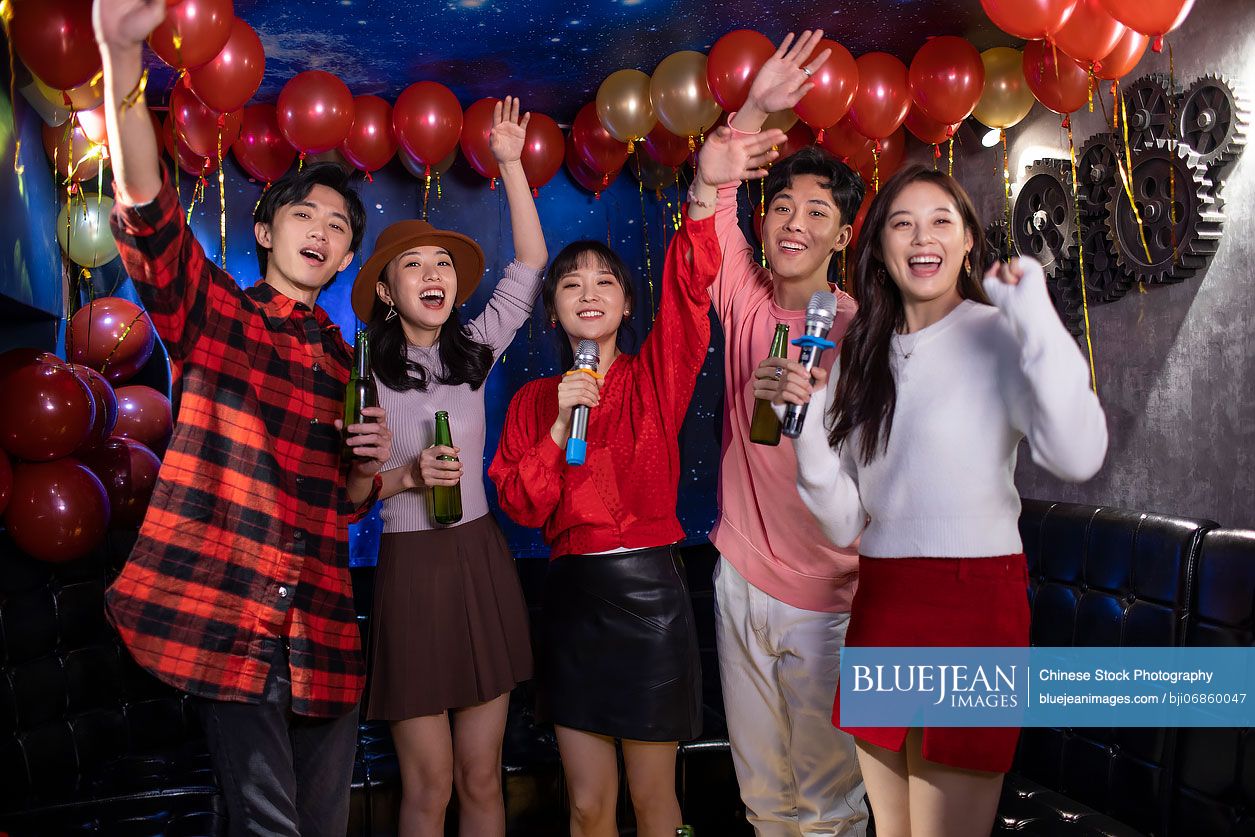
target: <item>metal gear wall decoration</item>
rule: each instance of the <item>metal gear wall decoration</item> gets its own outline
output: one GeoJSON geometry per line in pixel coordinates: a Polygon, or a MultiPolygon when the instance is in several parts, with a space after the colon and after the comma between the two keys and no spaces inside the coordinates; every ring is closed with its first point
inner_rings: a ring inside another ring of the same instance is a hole
{"type": "Polygon", "coordinates": [[[1197,79],[1182,96],[1178,121],[1178,137],[1200,156],[1203,165],[1208,167],[1210,179],[1215,183],[1222,172],[1240,156],[1246,145],[1250,119],[1250,106],[1238,93],[1236,87],[1224,77],[1216,74],[1208,74],[1197,79]]]}
{"type": "Polygon", "coordinates": [[[1086,223],[1083,236],[1083,249],[1085,268],[1085,281],[1089,304],[1110,303],[1122,298],[1133,286],[1137,280],[1136,276],[1119,262],[1109,236],[1108,228],[1105,219],[1101,222],[1097,220],[1086,223]]]}
{"type": "Polygon", "coordinates": [[[1108,204],[1107,227],[1115,252],[1118,265],[1142,280],[1154,283],[1178,282],[1193,275],[1207,264],[1216,251],[1223,232],[1224,216],[1218,209],[1213,187],[1200,157],[1184,144],[1176,144],[1175,154],[1165,140],[1135,155],[1131,175],[1133,192],[1140,211],[1150,260],[1143,247],[1136,219],[1123,188],[1113,188],[1108,204]],[[1170,206],[1170,172],[1175,172],[1176,223],[1174,231],[1170,206]]]}
{"type": "Polygon", "coordinates": [[[1041,263],[1048,279],[1066,268],[1069,261],[1075,260],[1079,239],[1076,223],[1076,204],[1072,194],[1071,165],[1069,161],[1049,158],[1036,161],[1028,167],[1012,211],[1012,236],[1018,252],[1035,258],[1041,263]]]}
{"type": "Polygon", "coordinates": [[[1172,118],[1179,109],[1176,104],[1181,92],[1174,87],[1169,76],[1161,73],[1153,73],[1138,79],[1126,87],[1124,92],[1125,112],[1127,116],[1129,142],[1135,148],[1152,148],[1157,142],[1169,140],[1173,131],[1172,118]]]}
{"type": "Polygon", "coordinates": [[[1119,183],[1118,165],[1122,159],[1122,152],[1115,136],[1110,133],[1101,133],[1093,136],[1082,146],[1078,159],[1077,173],[1078,183],[1078,199],[1083,218],[1105,218],[1111,188],[1119,183]]]}

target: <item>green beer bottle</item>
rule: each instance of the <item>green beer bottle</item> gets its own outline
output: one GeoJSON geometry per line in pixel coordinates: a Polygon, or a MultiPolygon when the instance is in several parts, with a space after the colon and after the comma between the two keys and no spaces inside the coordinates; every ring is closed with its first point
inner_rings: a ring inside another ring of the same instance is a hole
{"type": "MultiPolygon", "coordinates": [[[[355,337],[354,362],[346,388],[343,415],[344,433],[347,441],[349,425],[364,423],[362,408],[378,406],[378,397],[376,385],[370,370],[370,358],[369,339],[366,330],[358,330],[355,337]]],[[[344,444],[344,454],[346,458],[352,458],[356,456],[352,448],[344,444]]]]}
{"type": "MultiPolygon", "coordinates": [[[[439,524],[448,525],[459,522],[462,517],[462,507],[460,485],[451,486],[433,486],[431,490],[434,520],[439,524]]],[[[435,415],[436,426],[434,444],[438,446],[453,447],[448,412],[439,410],[435,415]]],[[[456,456],[443,455],[438,458],[447,461],[458,461],[456,456]]]]}
{"type": "MultiPolygon", "coordinates": [[[[752,416],[750,431],[750,440],[758,444],[775,446],[779,444],[781,433],[781,426],[769,400],[756,399],[752,416]]],[[[787,358],[789,326],[784,323],[777,323],[769,356],[775,358],[787,358]]]]}
{"type": "Polygon", "coordinates": [[[695,832],[692,826],[686,825],[680,825],[675,832],[675,837],[695,837],[695,832]]]}

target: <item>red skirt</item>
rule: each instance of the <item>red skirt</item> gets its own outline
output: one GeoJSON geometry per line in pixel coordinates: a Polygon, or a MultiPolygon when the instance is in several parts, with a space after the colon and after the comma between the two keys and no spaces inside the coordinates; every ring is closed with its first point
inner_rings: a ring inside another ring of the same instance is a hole
{"type": "MultiPolygon", "coordinates": [[[[846,647],[944,647],[1027,646],[1029,642],[1029,613],[1026,557],[1020,554],[983,558],[901,558],[881,559],[859,556],[859,584],[852,604],[846,647]]],[[[1002,773],[1011,767],[1020,732],[1019,728],[923,728],[922,755],[926,760],[964,769],[1002,773]]],[[[840,693],[838,689],[833,710],[833,724],[864,742],[901,752],[908,729],[885,727],[868,728],[844,726],[840,721],[840,693]]]]}

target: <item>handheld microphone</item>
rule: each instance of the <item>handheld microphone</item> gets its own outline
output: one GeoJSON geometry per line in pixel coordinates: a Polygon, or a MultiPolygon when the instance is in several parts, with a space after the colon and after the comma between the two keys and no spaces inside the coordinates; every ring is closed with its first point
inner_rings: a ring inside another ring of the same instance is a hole
{"type": "MultiPolygon", "coordinates": [[[[572,425],[566,448],[566,461],[568,465],[584,465],[586,458],[586,436],[590,410],[588,406],[578,405],[572,409],[572,425]]],[[[599,353],[598,344],[592,340],[585,339],[580,341],[575,353],[574,363],[571,372],[582,371],[596,372],[599,365],[599,353]]]]}
{"type": "MultiPolygon", "coordinates": [[[[808,372],[819,363],[823,350],[834,348],[836,344],[826,338],[834,322],[836,311],[836,297],[832,292],[817,291],[812,296],[806,308],[805,335],[791,342],[801,348],[799,360],[808,372]]],[[[788,404],[781,426],[782,435],[796,439],[801,433],[807,410],[807,405],[788,404]]]]}

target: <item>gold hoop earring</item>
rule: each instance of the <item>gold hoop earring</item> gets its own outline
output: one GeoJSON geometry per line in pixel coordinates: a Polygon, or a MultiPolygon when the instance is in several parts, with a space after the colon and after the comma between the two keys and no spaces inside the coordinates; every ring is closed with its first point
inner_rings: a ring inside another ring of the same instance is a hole
{"type": "Polygon", "coordinates": [[[389,304],[389,311],[385,318],[385,322],[390,321],[398,316],[398,314],[393,304],[389,304]]]}

